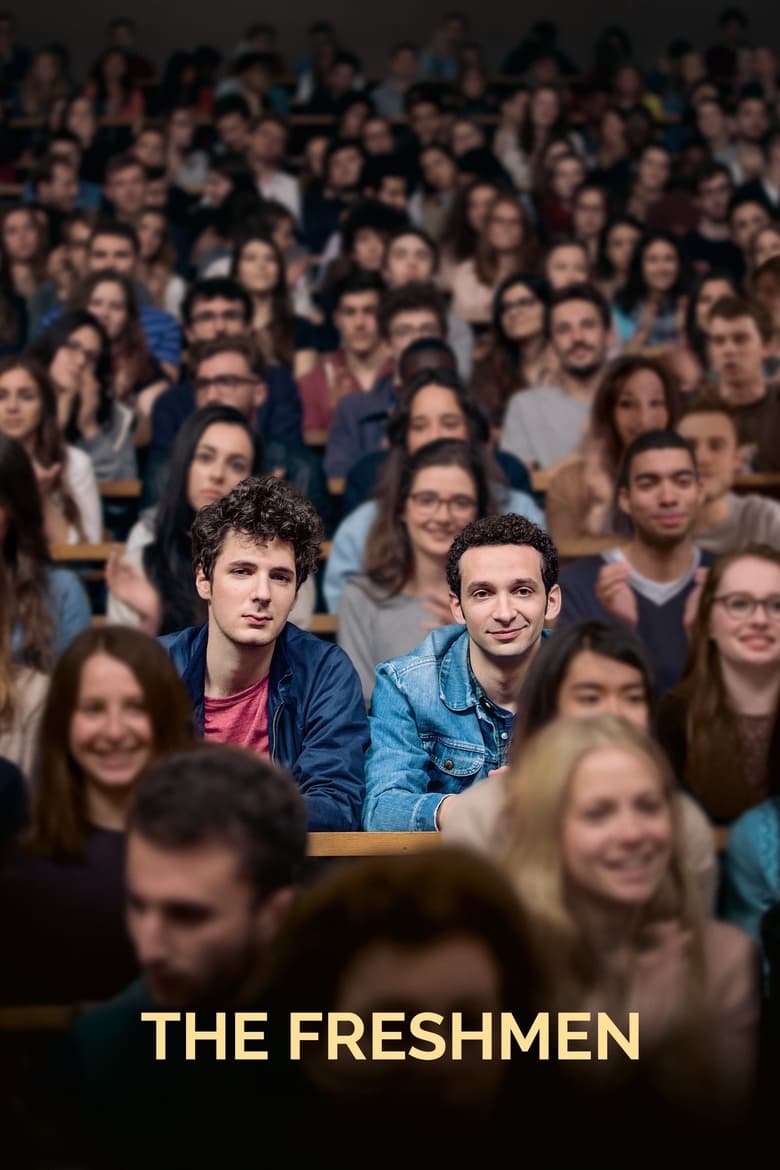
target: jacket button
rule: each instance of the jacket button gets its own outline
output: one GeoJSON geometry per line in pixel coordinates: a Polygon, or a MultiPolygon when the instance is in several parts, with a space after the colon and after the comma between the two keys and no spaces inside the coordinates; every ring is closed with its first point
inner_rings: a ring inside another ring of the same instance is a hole
{"type": "Polygon", "coordinates": [[[444,761],[444,768],[447,770],[452,770],[453,766],[453,761],[448,759],[444,761]]]}

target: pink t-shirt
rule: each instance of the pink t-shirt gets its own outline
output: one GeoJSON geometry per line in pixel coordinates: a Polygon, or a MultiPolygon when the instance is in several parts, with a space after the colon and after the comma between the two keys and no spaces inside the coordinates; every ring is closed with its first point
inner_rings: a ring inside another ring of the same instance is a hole
{"type": "Polygon", "coordinates": [[[266,676],[245,690],[224,698],[204,698],[204,738],[239,745],[263,756],[269,756],[268,709],[269,676],[266,676]]]}

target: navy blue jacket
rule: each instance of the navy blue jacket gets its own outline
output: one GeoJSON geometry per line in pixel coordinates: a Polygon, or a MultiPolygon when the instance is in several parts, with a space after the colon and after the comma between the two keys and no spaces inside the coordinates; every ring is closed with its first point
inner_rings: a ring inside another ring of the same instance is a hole
{"type": "MultiPolygon", "coordinates": [[[[287,623],[277,640],[270,669],[268,708],[269,752],[273,760],[290,771],[306,800],[309,831],[351,831],[360,829],[364,789],[364,757],[369,741],[368,723],[359,678],[345,653],[337,646],[287,623]]],[[[192,697],[197,733],[203,733],[207,624],[164,636],[160,640],[192,697]]]]}

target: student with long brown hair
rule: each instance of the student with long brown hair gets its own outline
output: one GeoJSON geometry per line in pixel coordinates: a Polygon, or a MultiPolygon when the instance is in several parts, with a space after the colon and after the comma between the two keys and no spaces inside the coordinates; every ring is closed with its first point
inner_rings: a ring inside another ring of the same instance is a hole
{"type": "Polygon", "coordinates": [[[691,636],[688,662],[681,683],[663,699],[659,712],[659,734],[677,774],[715,822],[729,822],[755,804],[780,791],[780,551],[767,545],[749,545],[743,550],[721,556],[710,569],[702,590],[691,636]]]}
{"type": "Polygon", "coordinates": [[[478,235],[473,258],[465,260],[456,266],[452,277],[453,311],[456,316],[473,324],[487,324],[490,320],[493,293],[497,284],[513,273],[531,271],[536,267],[538,247],[534,231],[527,212],[513,195],[498,195],[489,208],[484,225],[478,235]]]}
{"type": "Polygon", "coordinates": [[[138,446],[148,442],[151,432],[151,414],[154,403],[161,393],[168,388],[169,380],[164,369],[149,349],[141,322],[138,301],[134,285],[127,275],[112,271],[98,271],[87,276],[78,288],[72,302],[74,310],[90,313],[102,326],[109,341],[111,353],[111,392],[110,421],[112,430],[123,436],[116,449],[116,466],[109,478],[135,478],[133,443],[138,446]]]}
{"type": "Polygon", "coordinates": [[[134,630],[108,626],[84,630],[66,649],[55,666],[41,724],[40,765],[30,826],[0,871],[0,929],[6,948],[0,979],[0,1000],[7,1002],[68,1002],[107,997],[120,990],[134,973],[135,965],[124,925],[124,827],[137,776],[151,762],[164,753],[191,745],[191,703],[165,651],[152,639],[134,630]]]}
{"type": "Polygon", "coordinates": [[[452,539],[467,523],[497,510],[490,488],[487,461],[476,445],[453,439],[438,439],[425,444],[404,459],[398,477],[385,477],[377,502],[376,514],[366,540],[362,574],[348,581],[340,597],[338,642],[350,657],[360,677],[366,703],[370,698],[374,683],[374,667],[380,662],[406,653],[423,640],[430,628],[451,622],[446,581],[446,559],[452,539]]]}
{"type": "Polygon", "coordinates": [[[90,606],[83,588],[73,572],[52,565],[44,528],[43,514],[35,476],[30,459],[21,443],[0,433],[0,544],[8,578],[11,607],[13,658],[21,664],[45,672],[72,637],[91,622],[90,606]]]}
{"type": "Polygon", "coordinates": [[[94,510],[95,493],[90,490],[86,495],[79,490],[82,483],[93,484],[94,478],[88,456],[65,442],[58,420],[56,390],[46,370],[32,357],[21,355],[0,360],[0,432],[21,443],[31,460],[38,484],[47,538],[50,542],[69,542],[87,538],[79,500],[79,495],[86,506],[87,517],[91,519],[90,506],[94,510]]]}
{"type": "Polygon", "coordinates": [[[624,451],[636,436],[649,430],[674,428],[679,414],[678,396],[666,368],[659,360],[642,356],[627,356],[615,360],[608,366],[593,400],[589,428],[580,450],[558,467],[551,479],[544,499],[550,534],[557,543],[593,535],[605,535],[615,531],[615,500],[619,467],[624,451]]]}
{"type": "Polygon", "coordinates": [[[230,275],[249,293],[253,303],[252,333],[267,363],[284,363],[298,378],[314,367],[316,358],[310,343],[311,337],[306,321],[295,316],[288,291],[284,260],[278,247],[269,233],[259,231],[247,233],[236,245],[230,275]]]}
{"type": "Polygon", "coordinates": [[[517,390],[553,384],[558,374],[558,366],[545,332],[545,307],[549,300],[550,291],[546,279],[532,274],[515,273],[503,280],[495,290],[492,303],[492,327],[475,354],[472,388],[476,398],[488,410],[492,427],[501,428],[509,397],[517,390]]]}

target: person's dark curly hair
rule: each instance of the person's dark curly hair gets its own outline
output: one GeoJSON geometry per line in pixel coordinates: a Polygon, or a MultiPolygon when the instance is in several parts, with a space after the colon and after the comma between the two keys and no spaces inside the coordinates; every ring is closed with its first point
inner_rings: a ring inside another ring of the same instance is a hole
{"type": "Polygon", "coordinates": [[[305,496],[289,483],[272,475],[247,478],[226,495],[201,509],[197,514],[192,529],[193,566],[211,582],[216,561],[229,534],[235,532],[267,543],[276,538],[292,544],[295,558],[296,584],[298,589],[316,568],[320,557],[320,547],[324,534],[323,523],[315,508],[305,496]]]}
{"type": "Polygon", "coordinates": [[[512,513],[495,516],[488,516],[469,523],[454,539],[448,554],[446,568],[448,585],[452,593],[460,599],[461,584],[460,561],[463,555],[469,548],[504,545],[529,546],[540,554],[542,569],[542,578],[546,595],[557,584],[559,573],[559,560],[557,548],[547,533],[525,517],[512,513]]]}

